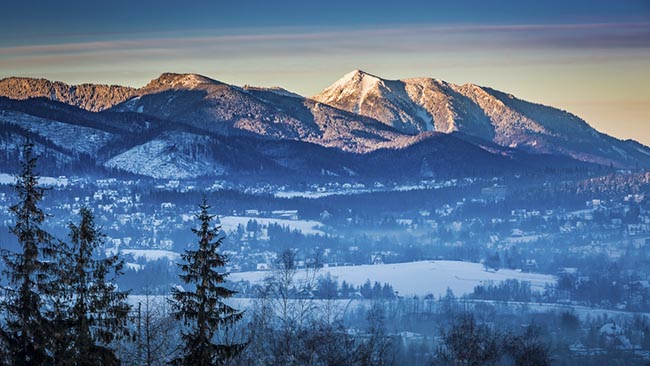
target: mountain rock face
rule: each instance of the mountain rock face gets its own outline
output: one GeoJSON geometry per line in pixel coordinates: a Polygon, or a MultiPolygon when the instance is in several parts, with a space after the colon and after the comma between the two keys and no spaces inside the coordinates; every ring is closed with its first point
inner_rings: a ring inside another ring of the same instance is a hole
{"type": "MultiPolygon", "coordinates": [[[[0,122],[14,137],[28,133],[40,136],[60,162],[73,162],[80,156],[96,159],[102,167],[151,176],[193,177],[207,172],[212,175],[229,174],[239,163],[246,171],[309,168],[308,159],[316,159],[321,170],[344,174],[349,170],[368,171],[373,169],[356,166],[360,158],[345,164],[331,164],[318,156],[347,159],[349,154],[366,154],[382,151],[368,156],[400,156],[411,161],[413,172],[432,174],[432,167],[451,163],[463,165],[457,158],[470,159],[469,146],[478,148],[489,156],[499,155],[500,166],[507,166],[514,161],[523,166],[546,163],[546,155],[560,156],[564,166],[572,159],[592,163],[622,167],[650,167],[650,148],[633,141],[622,141],[598,132],[575,115],[554,108],[527,102],[505,93],[471,84],[456,85],[432,78],[386,80],[356,69],[311,99],[277,87],[268,88],[230,85],[201,75],[166,73],[140,88],[86,84],[75,86],[43,79],[11,78],[0,80],[0,108],[0,122]],[[245,155],[251,149],[255,152],[247,162],[231,153],[237,151],[245,155]],[[134,160],[153,157],[150,163],[140,164],[134,160]],[[432,155],[415,146],[423,146],[437,153],[432,155]],[[201,158],[206,165],[199,166],[191,162],[201,158]],[[404,157],[403,151],[411,151],[414,157],[404,157]],[[441,150],[443,140],[451,151],[441,150]],[[86,136],[86,141],[80,141],[77,136],[86,136]]],[[[481,161],[495,161],[482,156],[481,161]]]]}
{"type": "Polygon", "coordinates": [[[341,78],[312,99],[326,104],[374,118],[405,133],[416,133],[424,131],[436,131],[446,133],[458,132],[506,146],[519,148],[530,152],[565,155],[577,159],[606,165],[611,164],[622,167],[632,167],[639,164],[647,167],[649,148],[636,146],[598,132],[577,116],[554,108],[521,100],[511,95],[492,89],[471,84],[457,85],[431,78],[418,78],[399,80],[385,80],[359,70],[355,70],[341,78]]]}

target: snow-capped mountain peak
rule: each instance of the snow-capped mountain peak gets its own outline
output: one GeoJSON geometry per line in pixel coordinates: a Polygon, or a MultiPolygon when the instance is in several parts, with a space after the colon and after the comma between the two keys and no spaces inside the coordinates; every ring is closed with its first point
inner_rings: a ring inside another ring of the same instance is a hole
{"type": "MultiPolygon", "coordinates": [[[[442,128],[435,128],[433,115],[419,104],[412,99],[411,94],[420,94],[423,89],[419,84],[433,83],[433,79],[412,79],[414,88],[407,88],[408,84],[404,81],[383,79],[360,70],[354,70],[335,82],[321,93],[313,97],[314,100],[356,113],[374,118],[403,132],[412,134],[427,131],[451,132],[455,130],[453,125],[447,125],[442,128]]],[[[423,99],[425,96],[419,95],[415,99],[423,99]]]]}
{"type": "Polygon", "coordinates": [[[620,141],[598,132],[581,119],[570,113],[550,107],[521,100],[511,94],[470,83],[458,85],[431,78],[414,78],[398,80],[388,80],[356,70],[347,74],[312,99],[322,103],[376,119],[404,133],[419,133],[425,131],[448,133],[458,132],[471,137],[494,142],[503,146],[521,148],[530,152],[566,155],[585,161],[626,166],[640,157],[637,151],[631,151],[629,146],[622,146],[620,141]],[[637,158],[630,158],[632,153],[637,158]],[[621,164],[624,159],[629,162],[621,164]]]}
{"type": "Polygon", "coordinates": [[[319,95],[320,99],[315,97],[316,100],[326,103],[330,100],[335,100],[345,98],[353,98],[356,102],[356,107],[350,110],[356,113],[359,113],[359,109],[364,102],[367,95],[372,91],[377,89],[384,80],[358,69],[346,74],[326,89],[319,95]]]}

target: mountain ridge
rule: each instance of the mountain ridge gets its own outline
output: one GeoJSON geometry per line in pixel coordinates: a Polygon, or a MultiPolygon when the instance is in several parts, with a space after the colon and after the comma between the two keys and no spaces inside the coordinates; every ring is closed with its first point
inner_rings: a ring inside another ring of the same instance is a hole
{"type": "Polygon", "coordinates": [[[478,146],[488,146],[477,139],[509,148],[516,148],[531,153],[561,155],[588,162],[625,168],[650,166],[650,148],[635,141],[623,141],[599,132],[582,119],[568,112],[519,99],[510,94],[469,83],[457,85],[433,78],[384,79],[361,70],[353,70],[315,96],[307,98],[278,87],[234,86],[199,74],[164,73],[140,88],[89,84],[73,85],[41,79],[12,77],[0,80],[0,95],[20,100],[36,97],[46,98],[94,112],[143,115],[173,124],[178,123],[203,131],[228,136],[249,136],[266,139],[303,141],[354,153],[367,153],[384,148],[399,148],[415,144],[423,138],[420,134],[431,132],[454,134],[478,146]]]}
{"type": "Polygon", "coordinates": [[[621,167],[650,166],[646,156],[650,149],[642,144],[635,145],[615,138],[595,130],[587,122],[568,112],[551,107],[518,99],[514,95],[469,83],[458,85],[431,78],[413,78],[397,80],[386,80],[358,69],[345,75],[317,95],[312,96],[313,99],[339,108],[371,117],[406,133],[415,133],[432,130],[447,133],[459,132],[493,142],[503,146],[519,148],[534,153],[547,153],[569,156],[579,160],[621,167]]]}

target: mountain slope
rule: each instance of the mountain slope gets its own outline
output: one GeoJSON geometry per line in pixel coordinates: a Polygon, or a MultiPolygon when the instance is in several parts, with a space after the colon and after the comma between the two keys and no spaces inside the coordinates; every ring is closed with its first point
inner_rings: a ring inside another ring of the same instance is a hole
{"type": "Polygon", "coordinates": [[[353,152],[365,152],[386,146],[408,143],[410,137],[382,124],[376,120],[344,111],[306,99],[295,94],[277,89],[251,88],[241,88],[223,83],[194,74],[164,74],[137,91],[137,96],[114,107],[110,111],[121,112],[136,112],[183,123],[202,130],[227,135],[254,135],[277,139],[287,139],[305,141],[353,152]]]}
{"type": "MultiPolygon", "coordinates": [[[[375,120],[315,102],[280,88],[239,87],[226,84],[200,75],[165,73],[138,89],[124,87],[86,84],[75,86],[43,79],[11,78],[0,80],[0,95],[16,100],[40,97],[58,101],[90,111],[107,111],[119,113],[138,113],[159,119],[181,123],[204,131],[226,135],[253,135],[267,138],[306,141],[353,152],[365,152],[388,146],[408,145],[410,137],[375,120]]],[[[40,114],[51,115],[41,107],[40,114]]],[[[56,111],[63,113],[60,107],[56,111]]]]}
{"type": "Polygon", "coordinates": [[[530,152],[563,155],[584,161],[607,165],[611,164],[622,167],[650,166],[650,160],[647,155],[650,149],[642,145],[635,146],[598,132],[577,116],[554,108],[524,101],[502,92],[472,84],[457,85],[431,78],[417,78],[401,80],[386,80],[359,70],[356,70],[344,76],[322,92],[312,98],[320,102],[374,118],[405,133],[415,133],[425,131],[434,131],[446,133],[456,132],[494,142],[503,146],[516,147],[530,152]]]}
{"type": "MultiPolygon", "coordinates": [[[[452,134],[424,133],[417,136],[407,136],[410,144],[375,149],[371,152],[357,153],[313,143],[288,139],[270,139],[255,134],[226,136],[188,125],[156,118],[145,114],[125,112],[90,112],[42,98],[19,101],[0,98],[0,172],[14,172],[20,145],[27,136],[36,144],[36,149],[43,157],[43,172],[52,175],[87,174],[91,173],[109,175],[119,172],[161,179],[192,179],[202,177],[251,177],[286,181],[335,177],[405,181],[424,178],[488,174],[526,171],[543,167],[582,167],[575,161],[561,162],[554,158],[542,156],[531,156],[516,149],[472,144],[452,134]]],[[[302,106],[305,100],[293,97],[302,106]]],[[[322,104],[313,108],[323,108],[322,104]]]]}

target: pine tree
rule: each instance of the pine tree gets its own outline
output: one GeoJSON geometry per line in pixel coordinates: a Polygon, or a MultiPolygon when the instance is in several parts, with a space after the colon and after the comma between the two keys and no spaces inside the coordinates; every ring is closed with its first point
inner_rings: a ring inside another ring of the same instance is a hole
{"type": "Polygon", "coordinates": [[[69,293],[70,302],[68,310],[59,323],[67,324],[69,347],[60,357],[58,364],[79,366],[110,365],[117,365],[119,362],[114,352],[108,345],[117,337],[126,334],[126,326],[129,309],[126,299],[129,293],[118,291],[112,277],[122,273],[123,261],[116,254],[103,258],[96,258],[97,250],[103,246],[105,236],[95,224],[92,211],[84,206],[79,211],[80,219],[79,225],[69,224],[71,244],[64,266],[65,271],[68,275],[64,282],[69,293]]]}
{"type": "Polygon", "coordinates": [[[181,355],[172,362],[176,365],[193,366],[219,365],[240,353],[245,345],[240,343],[234,344],[219,344],[214,342],[218,334],[227,330],[242,318],[243,313],[225,304],[224,300],[233,296],[236,292],[223,286],[228,273],[220,272],[227,263],[227,258],[218,252],[224,238],[220,233],[220,226],[213,226],[214,215],[210,215],[208,211],[210,207],[204,198],[200,208],[200,212],[196,217],[200,223],[200,227],[191,231],[199,237],[198,250],[187,250],[181,256],[184,263],[180,264],[181,273],[179,277],[191,290],[187,290],[177,287],[172,289],[173,300],[171,304],[175,319],[183,321],[182,342],[181,355]]]}
{"type": "Polygon", "coordinates": [[[60,289],[57,274],[57,263],[56,258],[59,252],[59,243],[41,227],[47,215],[37,205],[42,201],[45,189],[38,185],[39,178],[36,169],[37,157],[33,155],[33,144],[27,142],[23,147],[23,159],[21,163],[22,170],[14,187],[18,195],[19,202],[9,208],[15,218],[15,223],[10,229],[17,238],[20,248],[19,252],[2,251],[2,258],[6,266],[3,272],[8,285],[1,300],[4,322],[0,335],[11,365],[44,365],[50,362],[49,346],[53,332],[53,324],[49,310],[52,306],[51,300],[60,289]]]}

